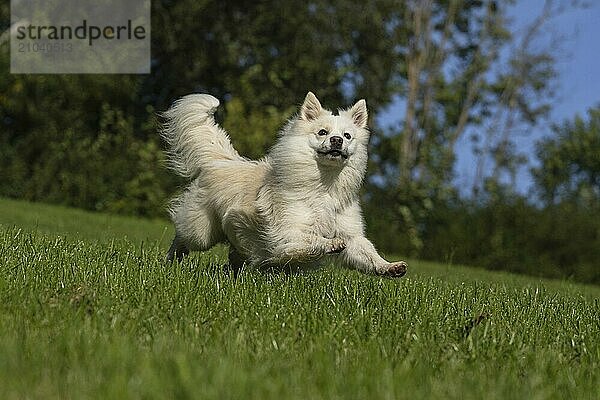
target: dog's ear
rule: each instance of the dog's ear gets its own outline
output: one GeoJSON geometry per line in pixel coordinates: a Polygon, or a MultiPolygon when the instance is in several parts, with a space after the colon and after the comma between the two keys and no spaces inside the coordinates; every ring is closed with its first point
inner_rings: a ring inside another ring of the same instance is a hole
{"type": "Polygon", "coordinates": [[[303,120],[310,121],[318,118],[322,111],[322,106],[317,98],[312,92],[308,92],[304,101],[301,108],[300,115],[303,120]]]}
{"type": "Polygon", "coordinates": [[[354,124],[360,128],[366,128],[368,120],[368,113],[365,99],[361,99],[350,109],[350,113],[353,120],[354,124]]]}

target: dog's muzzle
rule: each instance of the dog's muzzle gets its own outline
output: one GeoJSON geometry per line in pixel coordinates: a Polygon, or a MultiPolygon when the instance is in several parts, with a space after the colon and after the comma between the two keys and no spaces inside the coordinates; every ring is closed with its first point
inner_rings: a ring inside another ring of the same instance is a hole
{"type": "Polygon", "coordinates": [[[347,151],[343,149],[343,138],[339,136],[332,136],[329,141],[330,144],[329,148],[325,148],[318,151],[319,155],[332,159],[347,159],[348,155],[347,151]]]}

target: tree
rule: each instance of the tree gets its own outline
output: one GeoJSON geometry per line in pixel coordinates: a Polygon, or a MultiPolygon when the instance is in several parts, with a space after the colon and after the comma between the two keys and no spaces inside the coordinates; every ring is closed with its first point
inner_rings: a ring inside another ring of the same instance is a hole
{"type": "MultiPolygon", "coordinates": [[[[407,105],[397,127],[385,130],[373,124],[372,172],[375,176],[369,198],[388,204],[395,231],[407,237],[411,248],[419,250],[423,216],[434,204],[453,197],[452,176],[455,144],[467,131],[491,125],[494,113],[507,112],[521,120],[536,120],[539,108],[530,108],[532,97],[545,91],[550,57],[533,59],[527,47],[518,56],[502,58],[503,51],[515,42],[506,20],[507,5],[490,0],[436,0],[416,1],[377,0],[365,3],[344,0],[278,1],[157,0],[152,2],[152,74],[145,76],[24,76],[7,74],[0,84],[0,119],[4,161],[8,168],[0,192],[38,200],[51,199],[89,208],[129,210],[114,204],[107,184],[89,185],[84,196],[63,190],[67,177],[73,182],[92,182],[90,175],[94,165],[108,165],[116,154],[104,137],[130,131],[135,143],[125,141],[128,152],[119,156],[137,167],[124,170],[114,181],[134,181],[141,170],[146,151],[154,152],[153,159],[160,160],[153,112],[165,110],[175,98],[194,91],[210,92],[222,100],[225,125],[242,155],[261,156],[273,142],[276,133],[308,90],[314,90],[327,106],[350,104],[361,96],[367,99],[372,117],[397,98],[407,105]],[[74,143],[98,146],[101,155],[76,157],[59,156],[51,149],[72,147],[74,143]],[[62,179],[47,181],[47,170],[62,179]],[[70,171],[68,165],[82,165],[70,171]],[[103,121],[115,121],[103,127],[103,121]]],[[[0,44],[2,69],[8,71],[7,46],[0,44]]],[[[174,183],[156,173],[157,187],[165,188],[174,183]]],[[[508,154],[509,145],[501,145],[496,153],[508,154]]],[[[106,168],[97,175],[110,182],[106,168]]],[[[115,197],[131,196],[124,190],[115,197]]],[[[8,13],[6,4],[0,11],[8,13]]]]}
{"type": "MultiPolygon", "coordinates": [[[[333,106],[349,104],[355,95],[354,68],[364,71],[365,81],[360,93],[368,98],[371,107],[387,102],[390,91],[385,84],[390,69],[386,68],[385,56],[390,44],[378,41],[379,33],[385,30],[378,16],[383,12],[375,4],[365,7],[345,1],[283,2],[272,0],[250,3],[242,1],[180,1],[161,0],[152,2],[152,74],[145,76],[10,75],[7,42],[0,44],[0,62],[3,78],[0,82],[0,136],[1,172],[0,193],[15,197],[56,202],[99,210],[156,214],[164,210],[165,191],[172,191],[173,180],[163,176],[154,112],[166,109],[177,97],[196,91],[211,92],[222,100],[226,127],[230,129],[237,148],[245,155],[256,157],[262,155],[273,142],[277,131],[296,108],[295,104],[303,98],[308,90],[315,90],[324,103],[333,106]],[[145,176],[147,191],[139,181],[140,176],[145,176]],[[354,49],[359,40],[360,50],[354,49]]],[[[0,7],[2,33],[9,30],[8,5],[3,3],[0,7]]]]}
{"type": "Polygon", "coordinates": [[[531,170],[537,190],[541,198],[546,204],[551,205],[561,201],[574,201],[586,205],[598,204],[600,197],[600,105],[588,110],[588,116],[587,120],[577,115],[572,121],[566,121],[562,124],[553,126],[554,136],[546,138],[536,144],[536,154],[539,161],[539,166],[531,170]]]}
{"type": "MultiPolygon", "coordinates": [[[[398,125],[377,136],[377,166],[373,188],[377,201],[395,205],[394,210],[381,218],[395,220],[400,229],[387,235],[402,236],[403,250],[418,253],[422,246],[421,238],[427,213],[437,204],[442,204],[456,196],[452,183],[456,144],[462,136],[469,133],[479,139],[481,160],[492,159],[495,164],[492,179],[497,180],[503,170],[513,174],[523,157],[514,151],[513,136],[516,128],[534,124],[549,111],[554,64],[553,52],[532,45],[552,17],[563,9],[548,0],[542,12],[521,34],[512,32],[507,16],[510,3],[490,1],[450,0],[446,1],[407,1],[383,23],[392,27],[397,46],[394,78],[406,87],[400,92],[404,111],[398,125]]],[[[483,182],[483,166],[479,173],[483,182]]]]}

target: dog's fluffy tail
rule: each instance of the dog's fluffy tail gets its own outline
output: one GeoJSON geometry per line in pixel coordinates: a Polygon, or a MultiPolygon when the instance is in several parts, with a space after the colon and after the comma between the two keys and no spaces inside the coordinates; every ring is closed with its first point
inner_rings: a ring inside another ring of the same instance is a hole
{"type": "Polygon", "coordinates": [[[170,167],[183,177],[192,179],[198,176],[202,169],[206,168],[212,161],[221,160],[244,160],[232,146],[228,135],[215,121],[213,115],[219,104],[219,100],[209,94],[191,94],[176,101],[169,110],[161,115],[166,119],[161,131],[161,136],[167,143],[169,147],[167,154],[170,167]]]}

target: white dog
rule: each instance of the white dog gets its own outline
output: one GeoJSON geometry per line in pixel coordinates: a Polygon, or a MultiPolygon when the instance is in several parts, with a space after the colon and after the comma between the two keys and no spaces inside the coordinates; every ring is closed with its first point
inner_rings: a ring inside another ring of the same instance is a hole
{"type": "Polygon", "coordinates": [[[325,256],[332,255],[347,267],[387,277],[402,277],[408,266],[402,261],[392,263],[383,259],[365,236],[359,201],[359,192],[367,166],[368,131],[366,102],[361,100],[348,110],[340,110],[337,115],[323,108],[313,93],[308,92],[298,116],[290,120],[280,133],[278,140],[267,156],[259,161],[249,160],[239,155],[232,145],[227,134],[214,120],[213,114],[220,102],[209,94],[193,94],[178,100],[165,114],[166,122],[161,134],[171,148],[168,154],[172,169],[191,181],[185,192],[174,200],[171,211],[176,234],[167,256],[168,260],[179,259],[192,250],[206,250],[223,241],[230,244],[230,265],[238,270],[244,263],[251,267],[303,266],[314,265],[325,256]]]}

